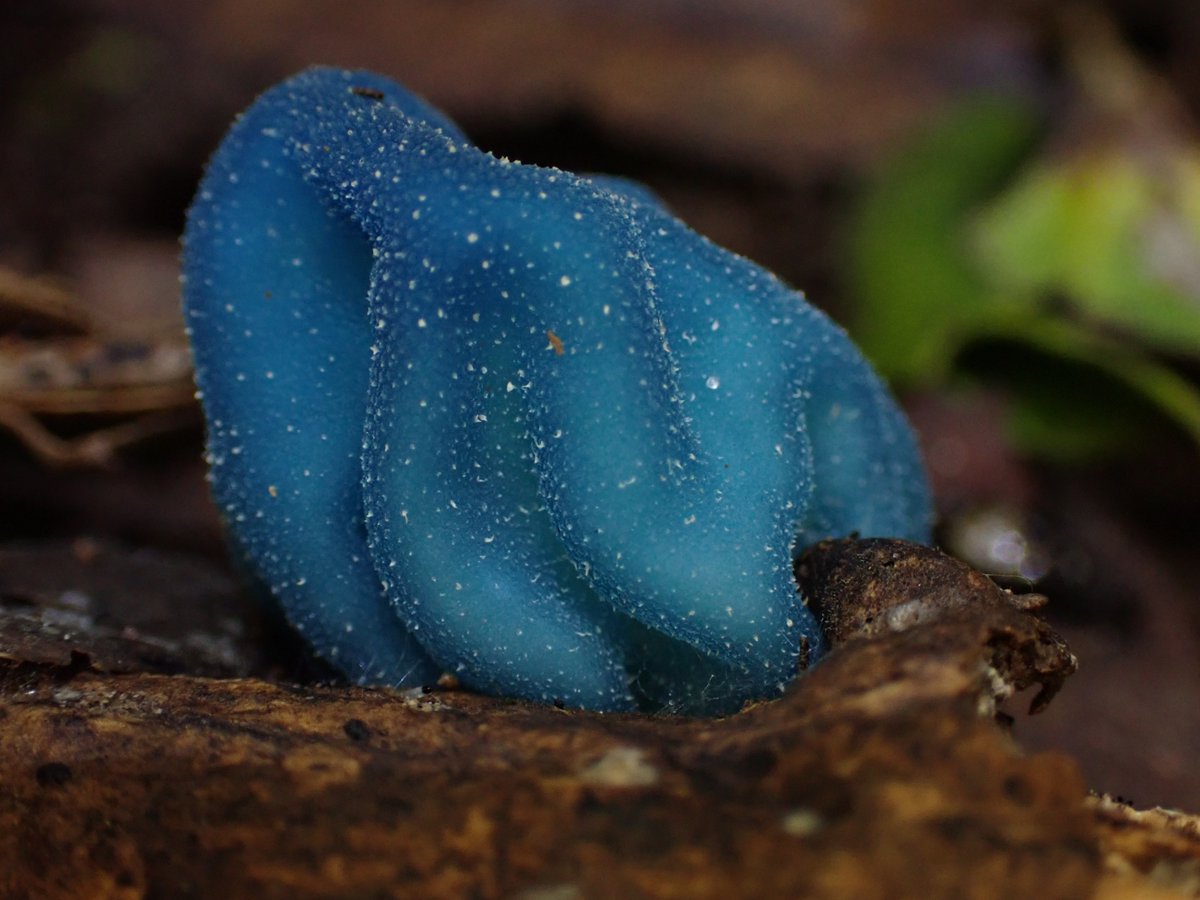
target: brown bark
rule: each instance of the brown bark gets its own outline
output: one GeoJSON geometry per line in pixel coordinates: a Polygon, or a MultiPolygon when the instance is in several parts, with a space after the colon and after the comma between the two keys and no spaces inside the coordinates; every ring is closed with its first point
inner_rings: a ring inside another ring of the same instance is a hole
{"type": "Polygon", "coordinates": [[[716,721],[590,714],[452,691],[406,692],[147,673],[117,654],[91,656],[86,633],[64,639],[65,657],[23,653],[20,636],[0,628],[0,897],[521,897],[1134,897],[1196,888],[1200,842],[1195,820],[1090,799],[1072,760],[1058,754],[1023,755],[998,719],[996,701],[1035,682],[1052,691],[1075,662],[1051,631],[984,580],[945,557],[897,543],[841,542],[820,548],[801,565],[803,580],[824,590],[822,613],[869,594],[888,626],[852,632],[782,698],[716,721]]]}

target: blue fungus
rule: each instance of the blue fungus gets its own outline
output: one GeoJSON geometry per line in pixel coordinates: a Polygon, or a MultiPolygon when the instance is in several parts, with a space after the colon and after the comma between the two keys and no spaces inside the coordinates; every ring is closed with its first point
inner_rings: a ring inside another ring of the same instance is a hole
{"type": "Polygon", "coordinates": [[[911,432],[893,401],[842,331],[772,275],[690,231],[638,184],[513,163],[477,149],[436,109],[373,73],[311,69],[268,91],[234,125],[210,163],[189,216],[184,242],[185,307],[208,426],[212,487],[236,549],[315,649],[359,683],[427,684],[446,671],[474,690],[594,709],[723,713],[750,699],[777,695],[824,642],[793,578],[793,553],[814,540],[849,533],[927,540],[931,516],[928,491],[911,432]]]}

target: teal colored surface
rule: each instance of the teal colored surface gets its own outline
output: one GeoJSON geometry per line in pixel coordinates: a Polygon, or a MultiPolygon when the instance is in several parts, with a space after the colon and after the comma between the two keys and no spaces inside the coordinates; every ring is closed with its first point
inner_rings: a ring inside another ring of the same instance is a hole
{"type": "Polygon", "coordinates": [[[397,85],[368,73],[314,68],[268,91],[236,123],[213,158],[190,213],[185,238],[185,306],[208,425],[213,489],[237,549],[317,651],[362,683],[419,684],[451,671],[469,688],[587,708],[719,713],[780,692],[795,675],[802,640],[819,657],[823,639],[791,576],[793,550],[817,538],[851,533],[927,540],[931,517],[928,490],[911,432],[893,401],[841,330],[772,275],[690,231],[636,184],[510,163],[471,146],[449,121],[397,85]]]}

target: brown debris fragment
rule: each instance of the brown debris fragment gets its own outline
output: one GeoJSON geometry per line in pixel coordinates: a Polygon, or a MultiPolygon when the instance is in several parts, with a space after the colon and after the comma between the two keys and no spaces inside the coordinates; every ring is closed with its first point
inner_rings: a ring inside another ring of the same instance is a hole
{"type": "Polygon", "coordinates": [[[385,96],[383,92],[373,88],[355,86],[350,89],[352,93],[363,98],[378,101],[383,100],[385,96]]]}
{"type": "Polygon", "coordinates": [[[1144,876],[1152,883],[1160,887],[1177,891],[1185,896],[1200,897],[1200,816],[1159,808],[1140,811],[1108,796],[1092,796],[1087,803],[1097,821],[1106,870],[1116,876],[1144,876]]]}
{"type": "Polygon", "coordinates": [[[1008,673],[1009,690],[1021,690],[1035,683],[1042,687],[1031,703],[1032,714],[1043,710],[1078,664],[1061,638],[1042,622],[1019,614],[1044,607],[1047,598],[1037,594],[1017,595],[1001,588],[984,574],[933,548],[896,539],[842,539],[822,541],[806,549],[796,564],[797,579],[832,644],[840,644],[855,639],[908,630],[922,624],[945,620],[967,623],[986,611],[995,629],[986,641],[996,670],[1008,673]]]}
{"type": "Polygon", "coordinates": [[[152,551],[127,551],[117,545],[84,540],[71,543],[15,544],[0,547],[0,660],[71,674],[78,671],[186,673],[217,678],[269,673],[269,663],[259,644],[266,626],[260,609],[238,593],[237,586],[223,574],[190,558],[152,551]]]}
{"type": "Polygon", "coordinates": [[[149,317],[143,322],[137,317],[109,320],[95,311],[104,304],[91,302],[51,280],[26,276],[0,265],[0,429],[12,433],[43,463],[54,466],[102,466],[110,463],[119,449],[197,423],[190,358],[179,321],[164,327],[149,317]],[[88,419],[91,428],[80,436],[61,436],[50,420],[88,419]]]}

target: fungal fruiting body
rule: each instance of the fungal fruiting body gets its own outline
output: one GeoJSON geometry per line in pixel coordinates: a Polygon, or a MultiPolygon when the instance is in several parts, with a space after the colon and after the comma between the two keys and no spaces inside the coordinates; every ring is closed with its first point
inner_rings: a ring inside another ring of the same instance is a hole
{"type": "Polygon", "coordinates": [[[473,147],[445,117],[389,80],[369,73],[311,69],[268,91],[234,125],[210,163],[189,215],[184,244],[185,308],[208,427],[212,486],[237,551],[316,650],[358,682],[400,685],[428,683],[446,671],[471,689],[601,710],[644,709],[713,714],[778,692],[795,676],[801,655],[819,656],[823,638],[792,577],[793,551],[818,539],[852,533],[926,540],[931,518],[928,490],[911,432],[897,407],[843,332],[772,275],[688,230],[639,185],[508,162],[473,147]]]}

